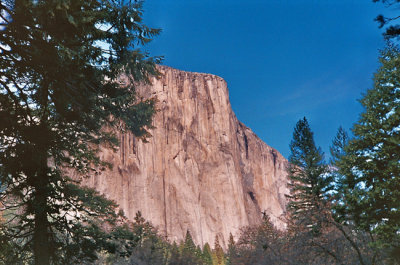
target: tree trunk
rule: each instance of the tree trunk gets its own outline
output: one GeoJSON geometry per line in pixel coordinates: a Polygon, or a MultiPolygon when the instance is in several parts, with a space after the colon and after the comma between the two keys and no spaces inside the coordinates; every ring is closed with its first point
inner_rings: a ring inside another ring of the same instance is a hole
{"type": "Polygon", "coordinates": [[[35,190],[35,196],[33,204],[35,219],[33,239],[33,248],[35,263],[35,265],[50,265],[50,255],[51,251],[50,247],[49,232],[48,209],[47,205],[48,189],[47,184],[48,186],[47,165],[47,159],[45,155],[40,161],[41,167],[40,165],[41,170],[38,170],[35,180],[36,180],[34,184],[35,190]]]}

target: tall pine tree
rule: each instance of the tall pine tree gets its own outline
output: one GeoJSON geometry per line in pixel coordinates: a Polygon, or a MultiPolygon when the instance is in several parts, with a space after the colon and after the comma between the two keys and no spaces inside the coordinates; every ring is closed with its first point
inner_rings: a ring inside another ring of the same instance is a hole
{"type": "Polygon", "coordinates": [[[337,163],[341,174],[345,176],[340,184],[352,192],[346,193],[345,199],[346,213],[357,226],[377,236],[377,245],[383,249],[390,250],[396,260],[400,260],[400,52],[397,47],[390,45],[381,54],[380,60],[381,66],[374,77],[374,87],[368,91],[361,101],[364,109],[358,122],[354,125],[353,132],[355,137],[345,149],[346,152],[337,163]]]}
{"type": "Polygon", "coordinates": [[[290,191],[288,208],[292,219],[296,222],[310,228],[317,232],[319,225],[313,217],[321,211],[322,203],[327,193],[332,187],[332,179],[327,173],[328,168],[324,161],[323,154],[320,148],[317,148],[315,144],[313,134],[305,117],[298,121],[294,129],[293,138],[290,144],[291,153],[289,157],[288,176],[290,180],[290,191]]]}
{"type": "Polygon", "coordinates": [[[347,193],[351,192],[343,183],[344,176],[340,173],[340,169],[339,162],[346,153],[345,149],[350,141],[349,137],[346,131],[341,127],[339,127],[336,135],[332,142],[330,149],[331,158],[330,163],[330,173],[332,177],[335,184],[334,187],[334,193],[332,197],[332,212],[334,217],[340,222],[344,220],[345,211],[344,210],[345,208],[344,199],[347,193]]]}
{"type": "Polygon", "coordinates": [[[107,247],[102,243],[106,238],[101,224],[115,218],[115,204],[106,200],[90,189],[79,188],[79,183],[68,176],[69,172],[74,171],[83,176],[94,173],[96,166],[103,164],[95,154],[100,143],[117,144],[116,138],[106,129],[121,122],[137,136],[146,136],[154,110],[154,100],[141,101],[136,99],[134,85],[141,81],[148,81],[150,76],[156,74],[155,65],[156,59],[147,57],[139,48],[151,40],[160,31],[148,27],[142,23],[142,3],[138,1],[108,0],[6,0],[0,2],[0,180],[2,186],[0,190],[0,202],[6,209],[3,216],[7,221],[1,225],[0,240],[13,244],[16,261],[47,265],[51,263],[69,264],[95,260],[97,249],[107,247]],[[119,77],[124,73],[129,81],[122,85],[119,77]]]}

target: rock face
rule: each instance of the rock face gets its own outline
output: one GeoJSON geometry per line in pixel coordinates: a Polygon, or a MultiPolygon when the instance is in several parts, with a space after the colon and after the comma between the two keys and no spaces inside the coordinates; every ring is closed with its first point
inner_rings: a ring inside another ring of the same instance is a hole
{"type": "Polygon", "coordinates": [[[166,236],[172,241],[181,241],[189,229],[196,244],[202,245],[207,242],[213,244],[217,235],[221,244],[226,246],[230,233],[237,237],[241,227],[260,223],[264,211],[268,214],[275,225],[282,229],[286,225],[279,218],[285,211],[285,196],[288,192],[285,168],[287,161],[281,154],[261,141],[251,130],[238,121],[231,108],[226,82],[216,75],[186,72],[159,65],[162,78],[152,80],[152,85],[140,87],[138,93],[145,98],[157,97],[159,110],[154,119],[155,129],[151,130],[152,136],[147,144],[133,137],[131,133],[119,133],[120,145],[118,152],[103,148],[100,156],[114,165],[112,170],[106,171],[101,175],[85,180],[85,184],[93,187],[118,203],[129,219],[133,220],[137,211],[141,211],[143,216],[157,227],[160,233],[166,236]]]}

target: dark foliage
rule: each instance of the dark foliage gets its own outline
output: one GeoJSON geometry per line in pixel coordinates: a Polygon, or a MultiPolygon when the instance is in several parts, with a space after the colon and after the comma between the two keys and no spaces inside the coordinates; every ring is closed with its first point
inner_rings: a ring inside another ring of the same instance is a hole
{"type": "Polygon", "coordinates": [[[92,190],[79,187],[79,179],[70,177],[72,172],[81,176],[95,174],[100,165],[107,166],[95,155],[99,144],[116,144],[116,140],[107,128],[122,123],[137,136],[146,137],[154,111],[154,100],[140,101],[135,98],[135,84],[140,81],[149,81],[149,76],[157,74],[155,67],[156,58],[150,58],[138,49],[158,34],[159,30],[149,28],[142,23],[141,1],[98,0],[50,1],[7,0],[0,2],[0,167],[0,199],[4,221],[1,225],[0,240],[7,243],[0,246],[4,264],[15,263],[9,259],[38,264],[64,264],[92,262],[97,258],[97,250],[112,250],[105,227],[114,226],[119,217],[115,213],[115,205],[92,190]],[[121,74],[125,74],[127,82],[121,83],[121,74]]]}
{"type": "Polygon", "coordinates": [[[312,217],[321,211],[320,206],[324,199],[328,196],[328,192],[332,190],[332,177],[328,173],[328,168],[324,161],[323,154],[320,148],[317,148],[314,142],[313,134],[305,117],[298,121],[294,129],[293,135],[293,139],[290,144],[291,155],[289,156],[288,175],[290,182],[289,184],[290,190],[288,209],[291,215],[291,219],[302,224],[317,233],[320,226],[317,219],[312,217]]]}
{"type": "MultiPolygon", "coordinates": [[[[375,18],[375,20],[379,25],[380,28],[385,28],[384,34],[383,34],[385,38],[390,39],[398,39],[400,35],[400,25],[394,23],[400,18],[400,16],[388,17],[385,16],[381,14],[375,18]]],[[[394,9],[398,9],[400,5],[400,1],[398,0],[373,0],[373,2],[380,2],[384,4],[385,6],[390,7],[394,9]]]]}

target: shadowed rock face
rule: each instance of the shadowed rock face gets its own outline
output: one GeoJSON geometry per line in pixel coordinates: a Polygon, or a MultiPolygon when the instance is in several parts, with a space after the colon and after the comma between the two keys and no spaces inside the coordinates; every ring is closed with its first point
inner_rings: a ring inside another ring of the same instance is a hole
{"type": "Polygon", "coordinates": [[[144,217],[155,225],[161,234],[165,235],[172,241],[181,241],[189,229],[196,244],[213,243],[217,235],[221,244],[226,246],[230,233],[237,237],[241,227],[260,223],[264,211],[268,213],[273,223],[279,228],[283,229],[285,225],[279,218],[285,211],[285,196],[288,192],[285,168],[287,161],[279,152],[265,144],[248,128],[238,121],[231,108],[226,82],[216,75],[186,72],[159,65],[162,78],[152,80],[153,85],[140,87],[138,91],[143,98],[158,97],[158,111],[153,122],[155,128],[151,132],[152,136],[147,144],[133,137],[131,133],[119,133],[120,145],[118,152],[103,148],[99,156],[114,165],[112,170],[107,171],[100,175],[85,180],[85,184],[94,187],[119,204],[129,219],[133,220],[137,211],[141,211],[144,217]]]}

